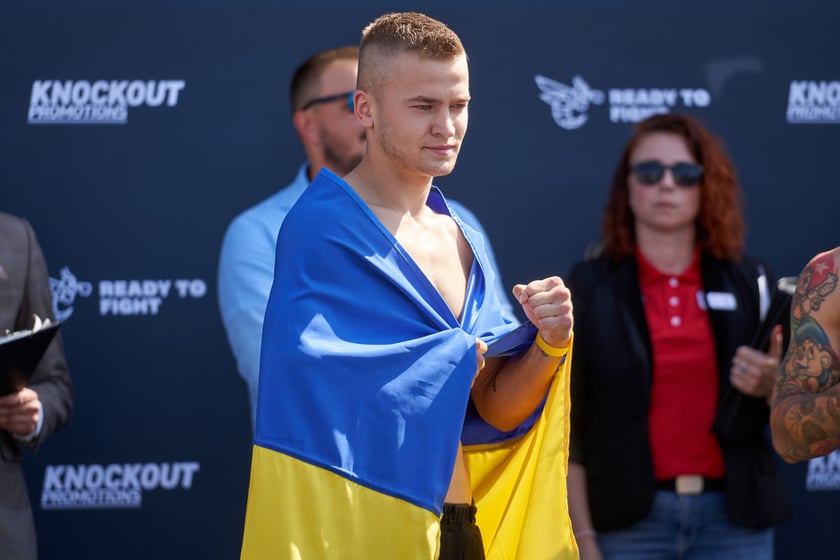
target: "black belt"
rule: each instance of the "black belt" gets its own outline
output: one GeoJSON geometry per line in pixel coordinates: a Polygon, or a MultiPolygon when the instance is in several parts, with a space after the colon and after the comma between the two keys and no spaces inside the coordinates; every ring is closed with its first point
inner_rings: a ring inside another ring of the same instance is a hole
{"type": "Polygon", "coordinates": [[[702,477],[698,475],[682,475],[672,479],[656,481],[656,488],[660,490],[670,491],[682,495],[694,495],[711,491],[723,491],[726,487],[726,482],[724,478],[712,478],[702,477]]]}

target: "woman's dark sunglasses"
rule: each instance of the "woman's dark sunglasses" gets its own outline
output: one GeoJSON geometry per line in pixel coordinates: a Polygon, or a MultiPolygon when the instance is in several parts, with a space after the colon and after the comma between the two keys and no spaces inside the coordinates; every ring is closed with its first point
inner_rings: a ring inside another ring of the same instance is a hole
{"type": "Polygon", "coordinates": [[[635,175],[638,182],[643,185],[650,186],[658,184],[662,179],[666,170],[670,170],[675,184],[682,187],[692,187],[697,185],[700,181],[703,175],[703,166],[698,164],[684,163],[678,163],[668,166],[656,161],[642,161],[631,166],[631,170],[635,175]]]}

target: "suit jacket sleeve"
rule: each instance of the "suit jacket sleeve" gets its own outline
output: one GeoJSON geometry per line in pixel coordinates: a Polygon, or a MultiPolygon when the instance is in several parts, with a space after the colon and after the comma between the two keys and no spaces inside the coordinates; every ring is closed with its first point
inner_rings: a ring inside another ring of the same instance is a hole
{"type": "MultiPolygon", "coordinates": [[[[73,388],[64,354],[61,334],[57,333],[30,380],[30,388],[37,392],[42,405],[43,423],[41,431],[36,438],[24,444],[13,438],[8,438],[21,446],[29,448],[37,447],[43,439],[56,431],[69,421],[73,410],[73,388]]],[[[12,290],[20,290],[19,308],[16,314],[14,328],[18,330],[32,328],[33,314],[55,321],[52,303],[52,298],[46,262],[34,232],[27,220],[19,219],[19,228],[14,228],[19,235],[10,236],[19,251],[14,251],[19,257],[19,261],[14,264],[25,272],[22,282],[12,286],[12,290]]]]}

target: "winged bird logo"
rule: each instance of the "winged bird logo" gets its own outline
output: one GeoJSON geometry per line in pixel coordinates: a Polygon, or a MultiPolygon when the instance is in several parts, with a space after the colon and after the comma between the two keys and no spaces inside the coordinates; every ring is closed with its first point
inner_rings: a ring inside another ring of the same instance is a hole
{"type": "Polygon", "coordinates": [[[572,87],[541,75],[535,75],[535,81],[541,92],[539,98],[551,107],[552,117],[559,126],[567,130],[573,130],[581,127],[588,119],[587,111],[590,103],[598,105],[604,103],[605,97],[603,91],[592,89],[581,76],[577,75],[572,78],[572,87]]]}
{"type": "Polygon", "coordinates": [[[66,266],[61,268],[61,275],[59,279],[50,278],[50,286],[53,297],[53,309],[57,320],[64,321],[72,315],[74,309],[73,304],[77,295],[84,297],[89,297],[92,292],[92,283],[84,281],[79,281],[75,275],[66,266]]]}

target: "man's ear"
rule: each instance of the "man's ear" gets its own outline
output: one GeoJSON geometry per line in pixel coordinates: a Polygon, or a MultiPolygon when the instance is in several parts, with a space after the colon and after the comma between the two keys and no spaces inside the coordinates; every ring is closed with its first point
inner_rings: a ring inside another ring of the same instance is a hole
{"type": "Polygon", "coordinates": [[[363,90],[357,89],[354,93],[354,111],[364,127],[367,128],[372,128],[373,124],[373,116],[375,109],[375,102],[369,93],[363,90]]]}
{"type": "Polygon", "coordinates": [[[319,138],[316,124],[310,113],[307,111],[300,110],[293,113],[292,118],[292,123],[300,138],[302,143],[307,145],[319,138]]]}

